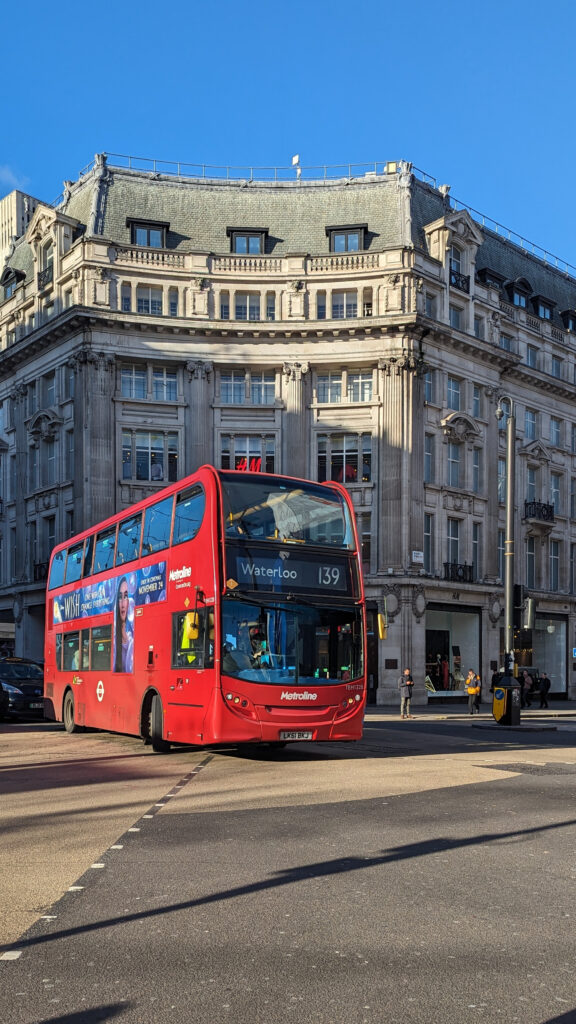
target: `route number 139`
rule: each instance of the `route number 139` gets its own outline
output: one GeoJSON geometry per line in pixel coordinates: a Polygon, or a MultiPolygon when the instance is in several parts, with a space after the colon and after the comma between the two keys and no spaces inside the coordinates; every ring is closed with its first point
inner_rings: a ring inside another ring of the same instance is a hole
{"type": "Polygon", "coordinates": [[[337,567],[319,566],[318,571],[318,583],[323,586],[337,586],[340,579],[341,570],[337,567]]]}

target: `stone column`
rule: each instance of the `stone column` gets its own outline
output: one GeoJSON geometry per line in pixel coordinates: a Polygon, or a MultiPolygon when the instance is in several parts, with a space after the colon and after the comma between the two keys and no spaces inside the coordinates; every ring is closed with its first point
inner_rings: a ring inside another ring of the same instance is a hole
{"type": "Polygon", "coordinates": [[[109,517],[118,508],[116,480],[121,478],[121,468],[117,464],[114,393],[115,389],[115,360],[113,355],[92,350],[91,341],[88,331],[84,338],[84,344],[76,350],[68,361],[68,365],[74,367],[75,377],[74,418],[75,450],[74,454],[75,472],[75,500],[79,502],[75,510],[75,528],[79,531],[94,523],[109,517]]]}
{"type": "MultiPolygon", "coordinates": [[[[498,489],[498,460],[500,456],[499,441],[499,423],[495,415],[498,401],[498,393],[496,388],[486,387],[485,392],[488,407],[487,414],[486,442],[484,450],[485,466],[485,483],[487,496],[486,515],[484,526],[484,558],[485,576],[487,580],[495,582],[499,575],[498,568],[498,534],[499,512],[498,489]]],[[[506,454],[502,449],[502,458],[506,454]]]]}
{"type": "Polygon", "coordinates": [[[186,476],[205,463],[215,463],[216,458],[212,406],[214,373],[213,362],[199,360],[191,360],[186,363],[186,376],[185,380],[188,403],[186,418],[184,464],[186,476]]]}
{"type": "Polygon", "coordinates": [[[421,551],[423,546],[423,463],[424,433],[421,413],[423,408],[422,379],[423,361],[421,355],[414,351],[414,339],[405,339],[403,346],[379,361],[379,368],[382,372],[382,435],[379,465],[380,499],[380,549],[378,553],[378,570],[386,573],[389,568],[398,571],[410,568],[412,563],[412,551],[421,551]]]}
{"type": "Polygon", "coordinates": [[[310,365],[306,362],[284,362],[283,367],[284,390],[286,403],[286,410],[283,418],[282,441],[282,473],[306,478],[311,475],[316,476],[310,470],[307,459],[307,455],[310,444],[308,425],[307,377],[310,365]]]}

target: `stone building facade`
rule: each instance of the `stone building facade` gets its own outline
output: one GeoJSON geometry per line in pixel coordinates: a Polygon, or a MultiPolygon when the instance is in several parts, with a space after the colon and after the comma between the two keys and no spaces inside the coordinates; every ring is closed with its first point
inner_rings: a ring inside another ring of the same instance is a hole
{"type": "Polygon", "coordinates": [[[417,700],[449,700],[461,695],[461,677],[473,666],[486,682],[502,658],[506,454],[504,421],[494,414],[511,397],[516,413],[516,581],[534,601],[534,620],[516,634],[517,660],[548,671],[557,695],[576,695],[572,656],[576,633],[576,281],[572,274],[488,228],[450,200],[449,190],[417,176],[409,164],[388,164],[373,173],[331,180],[259,181],[197,178],[133,169],[99,156],[53,208],[39,203],[0,271],[0,382],[1,420],[0,619],[15,621],[17,653],[41,657],[47,563],[52,545],[206,463],[343,481],[351,492],[360,531],[369,611],[370,698],[382,704],[397,702],[396,678],[407,663],[417,679],[417,700]],[[373,627],[378,610],[388,613],[387,637],[379,641],[373,627]]]}

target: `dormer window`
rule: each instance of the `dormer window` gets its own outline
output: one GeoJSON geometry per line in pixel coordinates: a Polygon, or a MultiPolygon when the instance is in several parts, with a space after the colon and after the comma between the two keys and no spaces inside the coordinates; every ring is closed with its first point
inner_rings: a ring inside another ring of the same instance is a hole
{"type": "Polygon", "coordinates": [[[264,255],[269,228],[234,228],[228,227],[226,230],[231,242],[231,252],[240,255],[264,255]]]}
{"type": "Polygon", "coordinates": [[[505,287],[509,302],[517,308],[522,309],[527,309],[530,298],[533,294],[532,286],[528,280],[524,278],[519,278],[507,281],[505,287]]]}
{"type": "Polygon", "coordinates": [[[126,225],[130,228],[131,234],[131,243],[139,246],[151,248],[166,248],[166,238],[167,232],[170,226],[168,222],[160,222],[127,218],[126,225]]]}
{"type": "Polygon", "coordinates": [[[536,295],[531,298],[534,311],[538,317],[544,320],[552,321],[552,316],[555,303],[554,303],[545,297],[540,295],[536,295]]]}
{"type": "Polygon", "coordinates": [[[500,289],[504,283],[505,277],[490,268],[486,267],[481,269],[477,272],[478,279],[487,286],[500,289]]]}
{"type": "Polygon", "coordinates": [[[326,227],[326,233],[329,239],[329,244],[330,252],[336,253],[357,252],[365,249],[365,234],[368,224],[353,224],[355,225],[331,226],[326,227]]]}
{"type": "Polygon", "coordinates": [[[41,268],[38,274],[38,287],[40,290],[45,288],[53,282],[54,246],[51,239],[47,244],[42,247],[40,255],[40,264],[41,268]]]}
{"type": "Polygon", "coordinates": [[[450,271],[459,274],[462,272],[462,254],[458,247],[452,245],[450,248],[449,261],[450,267],[450,271]]]}
{"type": "Polygon", "coordinates": [[[458,289],[467,293],[469,292],[470,278],[463,273],[463,253],[456,245],[451,245],[449,252],[449,264],[450,286],[458,289]]]}
{"type": "Polygon", "coordinates": [[[576,333],[576,310],[566,310],[560,313],[565,330],[571,333],[576,333]]]}
{"type": "Polygon", "coordinates": [[[0,277],[0,286],[2,286],[4,290],[4,300],[9,299],[14,293],[16,289],[26,276],[24,272],[22,271],[7,267],[0,277]]]}

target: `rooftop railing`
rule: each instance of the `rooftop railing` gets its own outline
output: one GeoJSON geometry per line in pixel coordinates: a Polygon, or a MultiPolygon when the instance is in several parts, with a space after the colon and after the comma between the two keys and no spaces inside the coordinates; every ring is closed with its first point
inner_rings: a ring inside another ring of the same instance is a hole
{"type": "MultiPolygon", "coordinates": [[[[478,224],[513,244],[526,253],[572,276],[576,276],[576,267],[535,244],[450,195],[448,186],[439,186],[437,179],[408,162],[402,160],[339,164],[333,165],[323,164],[307,166],[301,165],[298,158],[294,157],[290,165],[277,167],[219,165],[174,161],[112,153],[102,154],[109,166],[168,176],[229,181],[270,182],[308,182],[363,178],[369,180],[407,170],[434,189],[442,189],[447,205],[455,211],[466,210],[478,224]]],[[[79,172],[78,179],[82,178],[92,170],[97,162],[96,158],[79,172]]],[[[64,197],[62,193],[50,206],[59,206],[64,197]]]]}

